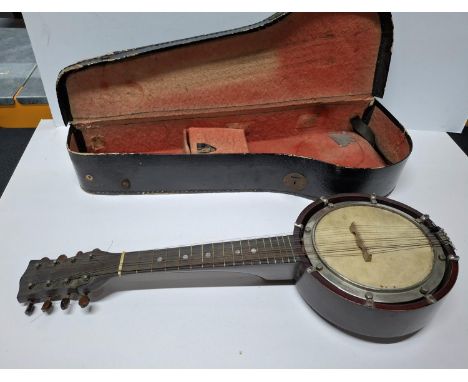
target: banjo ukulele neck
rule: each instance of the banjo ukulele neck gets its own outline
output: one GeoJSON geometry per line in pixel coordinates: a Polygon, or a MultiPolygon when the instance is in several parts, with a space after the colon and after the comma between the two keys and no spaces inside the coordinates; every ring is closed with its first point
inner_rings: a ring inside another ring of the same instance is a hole
{"type": "Polygon", "coordinates": [[[221,242],[154,250],[121,253],[116,271],[118,275],[143,272],[169,271],[251,265],[297,263],[299,255],[295,248],[293,236],[288,235],[251,239],[221,242]]]}

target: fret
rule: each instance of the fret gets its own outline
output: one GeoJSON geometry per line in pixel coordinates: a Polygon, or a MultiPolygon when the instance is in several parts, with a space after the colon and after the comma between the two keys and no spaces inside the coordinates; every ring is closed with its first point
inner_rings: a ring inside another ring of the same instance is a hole
{"type": "Polygon", "coordinates": [[[266,244],[266,239],[264,238],[260,239],[258,239],[260,252],[262,255],[261,254],[262,261],[268,263],[266,264],[270,264],[270,260],[269,256],[271,252],[267,249],[266,244]]]}
{"type": "Polygon", "coordinates": [[[234,254],[232,242],[223,242],[223,255],[225,259],[225,266],[234,266],[235,264],[234,254]]]}
{"type": "Polygon", "coordinates": [[[179,268],[179,248],[170,248],[166,250],[166,270],[178,270],[179,268]]]}
{"type": "Polygon", "coordinates": [[[261,240],[257,239],[253,239],[253,240],[255,244],[256,252],[258,263],[259,264],[267,264],[267,258],[265,258],[265,254],[262,250],[262,244],[261,240]]]}
{"type": "Polygon", "coordinates": [[[243,240],[244,256],[246,263],[247,264],[251,265],[256,263],[256,257],[252,251],[252,248],[250,244],[250,240],[246,239],[248,240],[243,240]]]}
{"type": "Polygon", "coordinates": [[[150,272],[152,271],[153,251],[143,251],[139,253],[139,256],[137,260],[138,265],[137,272],[135,273],[144,272],[150,272]]]}
{"type": "Polygon", "coordinates": [[[251,264],[257,264],[261,263],[259,258],[258,249],[253,238],[252,240],[248,239],[249,240],[246,240],[248,248],[249,257],[251,262],[251,264]]]}
{"type": "Polygon", "coordinates": [[[203,259],[202,255],[203,251],[203,246],[201,245],[195,245],[191,247],[191,265],[192,269],[202,268],[202,263],[203,259]]]}
{"type": "Polygon", "coordinates": [[[263,259],[263,255],[261,251],[261,247],[259,247],[260,242],[256,239],[251,239],[248,241],[250,246],[251,252],[253,256],[254,262],[256,264],[265,264],[266,262],[267,261],[263,259]]]}
{"type": "Polygon", "coordinates": [[[140,256],[140,252],[136,252],[133,257],[134,267],[134,272],[137,273],[138,273],[139,267],[140,266],[139,262],[140,256]]]}
{"type": "Polygon", "coordinates": [[[280,241],[278,236],[273,239],[273,241],[277,246],[277,250],[279,253],[280,258],[279,261],[280,262],[284,263],[285,262],[284,257],[284,253],[281,247],[280,241]]]}
{"type": "Polygon", "coordinates": [[[209,244],[205,244],[201,247],[203,247],[202,258],[203,264],[203,268],[211,268],[214,266],[213,259],[213,244],[211,243],[209,244]]]}
{"type": "Polygon", "coordinates": [[[284,236],[278,238],[280,242],[280,247],[281,245],[284,256],[284,262],[290,263],[291,261],[290,256],[291,258],[291,254],[289,249],[286,243],[284,236]]]}
{"type": "Polygon", "coordinates": [[[189,246],[179,247],[179,269],[185,269],[183,270],[191,269],[191,247],[189,246]]]}
{"type": "Polygon", "coordinates": [[[260,262],[259,258],[258,249],[257,247],[254,239],[248,239],[247,242],[251,258],[252,264],[258,265],[260,262]]]}
{"type": "Polygon", "coordinates": [[[234,261],[236,266],[243,265],[244,263],[244,259],[243,255],[240,241],[233,241],[232,243],[231,241],[232,249],[232,250],[234,254],[234,261]]]}
{"type": "Polygon", "coordinates": [[[211,262],[211,266],[213,267],[217,266],[216,265],[215,259],[216,255],[214,243],[211,243],[210,246],[211,247],[210,249],[211,257],[210,255],[211,262]]]}
{"type": "Polygon", "coordinates": [[[273,264],[282,263],[293,263],[297,261],[297,257],[294,251],[293,240],[292,236],[277,236],[268,238],[250,239],[227,242],[210,243],[192,246],[126,253],[123,259],[121,274],[126,274],[159,271],[189,270],[191,269],[249,265],[273,264]]]}
{"type": "Polygon", "coordinates": [[[201,246],[201,260],[202,268],[206,267],[205,266],[205,246],[203,243],[201,246]]]}
{"type": "Polygon", "coordinates": [[[229,241],[230,242],[223,242],[223,253],[225,258],[225,262],[226,266],[233,266],[235,265],[234,248],[233,243],[229,241]]]}
{"type": "Polygon", "coordinates": [[[153,251],[153,263],[152,267],[154,271],[162,271],[166,270],[166,250],[157,250],[153,251]]]}
{"type": "Polygon", "coordinates": [[[287,245],[288,250],[292,256],[293,263],[297,261],[294,250],[292,245],[291,238],[289,235],[287,236],[286,237],[286,241],[288,245],[288,247],[287,245]]]}
{"type": "Polygon", "coordinates": [[[190,261],[189,259],[190,263],[190,269],[193,269],[194,264],[193,251],[193,246],[190,246],[190,261]]]}
{"type": "Polygon", "coordinates": [[[244,255],[245,263],[251,265],[255,263],[254,259],[256,258],[252,252],[252,249],[250,245],[250,241],[248,240],[243,240],[242,243],[243,243],[244,255]]]}
{"type": "Polygon", "coordinates": [[[222,242],[218,243],[213,243],[213,263],[215,267],[226,267],[224,253],[223,249],[225,243],[222,242]]]}
{"type": "Polygon", "coordinates": [[[266,239],[267,241],[267,246],[269,242],[269,248],[271,252],[270,252],[272,256],[271,256],[273,259],[273,263],[276,264],[282,261],[278,261],[278,259],[280,255],[277,250],[273,244],[273,239],[270,237],[266,239]]]}
{"type": "Polygon", "coordinates": [[[138,253],[134,252],[135,253],[126,253],[124,259],[122,266],[122,274],[126,274],[137,273],[138,266],[137,261],[138,257],[138,253]]]}
{"type": "Polygon", "coordinates": [[[243,264],[246,265],[250,265],[252,264],[251,260],[251,256],[250,251],[248,247],[247,242],[246,240],[241,240],[240,243],[240,247],[243,258],[243,264]]]}
{"type": "Polygon", "coordinates": [[[151,263],[150,267],[152,273],[153,272],[154,262],[154,252],[156,251],[150,251],[151,259],[151,263]]]}
{"type": "Polygon", "coordinates": [[[224,267],[226,267],[228,263],[229,266],[230,265],[229,261],[226,265],[226,259],[225,248],[225,244],[226,243],[222,242],[222,254],[224,262],[224,267]]]}

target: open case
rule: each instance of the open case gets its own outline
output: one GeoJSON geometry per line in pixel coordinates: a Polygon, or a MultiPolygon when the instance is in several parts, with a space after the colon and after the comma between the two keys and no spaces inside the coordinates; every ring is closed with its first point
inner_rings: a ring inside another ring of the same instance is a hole
{"type": "Polygon", "coordinates": [[[343,192],[359,192],[386,195],[392,191],[412,148],[411,140],[401,125],[373,96],[383,96],[390,61],[393,36],[393,25],[389,14],[361,13],[298,13],[275,15],[257,24],[230,31],[115,53],[75,64],[61,71],[57,84],[57,93],[64,121],[70,128],[67,145],[82,188],[91,193],[158,193],[244,191],[270,191],[291,193],[311,198],[343,192]]]}

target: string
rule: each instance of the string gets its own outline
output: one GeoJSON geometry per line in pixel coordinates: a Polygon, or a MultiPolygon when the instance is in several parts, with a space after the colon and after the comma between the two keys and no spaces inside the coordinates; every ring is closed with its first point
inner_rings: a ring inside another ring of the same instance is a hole
{"type": "MultiPolygon", "coordinates": [[[[362,256],[362,253],[349,229],[343,228],[321,229],[321,237],[338,236],[346,232],[350,237],[345,239],[341,238],[338,242],[322,244],[317,246],[304,244],[301,240],[289,235],[272,236],[265,238],[256,238],[195,245],[180,247],[134,252],[128,252],[131,261],[126,261],[124,268],[135,266],[139,267],[134,271],[123,271],[124,274],[128,273],[171,270],[202,266],[211,267],[222,266],[216,260],[222,257],[224,266],[231,266],[231,260],[235,266],[244,264],[251,265],[257,262],[261,264],[272,263],[293,263],[308,255],[302,252],[312,249],[317,250],[322,257],[362,256]],[[174,258],[168,261],[173,262],[179,261],[177,266],[164,266],[160,268],[153,268],[155,255],[161,255],[161,251],[166,251],[166,257],[164,263],[167,263],[167,252],[175,250],[184,250],[188,248],[199,247],[229,246],[235,244],[237,249],[243,249],[243,253],[236,254],[232,252],[227,255],[213,253],[212,260],[205,257],[202,262],[202,252],[200,258],[196,257],[197,264],[190,263],[191,256],[186,260],[174,258]],[[256,253],[250,253],[242,246],[251,241],[261,245],[255,245],[256,253]],[[140,257],[152,252],[150,261],[140,261],[140,257]],[[260,248],[265,241],[270,242],[270,247],[260,248]],[[288,239],[289,247],[285,242],[284,238],[288,239]],[[280,237],[285,247],[281,247],[280,237]],[[322,234],[330,230],[328,235],[322,234]],[[137,255],[137,260],[132,259],[137,255]],[[279,245],[273,248],[272,245],[279,245]]],[[[417,227],[395,226],[386,225],[381,227],[384,231],[384,236],[378,235],[383,232],[375,229],[376,225],[357,225],[361,234],[366,236],[365,240],[367,249],[373,254],[380,254],[398,252],[408,249],[431,247],[440,247],[443,243],[433,235],[425,236],[417,227]],[[388,230],[391,226],[393,231],[403,232],[406,242],[402,242],[400,234],[394,235],[388,235],[388,230]],[[372,233],[375,237],[368,237],[372,233]]],[[[91,275],[96,277],[116,274],[116,266],[108,263],[109,255],[113,254],[106,254],[106,258],[99,255],[93,256],[88,262],[104,266],[96,269],[91,275]]],[[[83,271],[71,274],[69,278],[78,278],[90,273],[83,271]]],[[[61,279],[48,280],[53,282],[61,279]]]]}
{"type": "MultiPolygon", "coordinates": [[[[407,244],[401,244],[401,239],[397,237],[399,244],[390,246],[388,243],[383,246],[374,247],[373,245],[368,245],[369,248],[380,248],[391,249],[395,247],[400,248],[405,248],[435,246],[439,246],[442,244],[438,239],[430,241],[424,237],[422,239],[413,241],[407,240],[407,244]]],[[[302,243],[302,241],[292,241],[290,246],[278,247],[279,248],[272,247],[262,250],[260,244],[260,251],[264,251],[270,253],[287,252],[291,250],[310,247],[302,243]]],[[[320,253],[326,253],[323,249],[323,247],[347,250],[360,250],[356,247],[354,239],[346,241],[342,240],[339,242],[319,246],[322,248],[320,253]],[[344,243],[352,244],[350,247],[338,247],[344,243]]],[[[151,252],[168,250],[167,251],[182,249],[183,250],[191,247],[200,246],[202,245],[191,245],[193,246],[176,247],[174,248],[147,250],[149,251],[129,252],[130,255],[145,255],[145,252],[151,252]]],[[[202,246],[206,247],[214,245],[223,245],[223,243],[229,247],[229,244],[239,242],[237,241],[229,241],[223,242],[205,244],[202,246]]],[[[263,238],[255,238],[251,239],[243,239],[242,241],[246,242],[251,240],[254,241],[263,241],[263,238]]],[[[93,257],[91,261],[102,263],[101,259],[93,257]]],[[[377,243],[382,242],[386,238],[378,238],[377,243]]],[[[271,238],[275,239],[278,237],[289,237],[287,236],[272,236],[271,238]]],[[[366,244],[374,242],[366,238],[366,244]]],[[[300,253],[294,253],[295,257],[300,255],[300,253]]],[[[126,264],[131,264],[133,263],[127,261],[126,264]]],[[[140,263],[137,261],[132,264],[134,264],[140,263]]],[[[392,238],[387,238],[387,240],[392,240],[392,238]]],[[[219,258],[220,254],[217,255],[219,258]]],[[[246,252],[244,248],[244,253],[246,252]]]]}

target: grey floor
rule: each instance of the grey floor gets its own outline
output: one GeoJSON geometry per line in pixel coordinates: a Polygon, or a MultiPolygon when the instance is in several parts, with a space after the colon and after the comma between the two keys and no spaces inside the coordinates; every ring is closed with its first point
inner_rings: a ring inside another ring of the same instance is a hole
{"type": "MultiPolygon", "coordinates": [[[[36,68],[36,63],[27,32],[20,13],[15,14],[11,13],[0,12],[0,105],[10,105],[14,103],[13,97],[17,94],[17,101],[23,104],[47,103],[39,73],[36,68]],[[24,88],[18,92],[19,87],[24,88]]],[[[34,131],[30,128],[22,128],[16,129],[0,128],[0,196],[2,195],[34,131]]]]}
{"type": "Polygon", "coordinates": [[[0,128],[0,198],[7,185],[35,129],[27,128],[18,128],[12,129],[0,128]]]}

